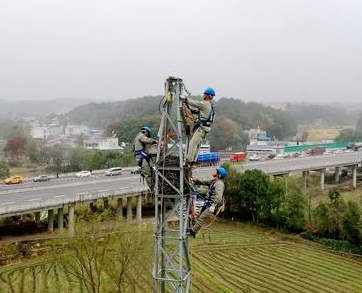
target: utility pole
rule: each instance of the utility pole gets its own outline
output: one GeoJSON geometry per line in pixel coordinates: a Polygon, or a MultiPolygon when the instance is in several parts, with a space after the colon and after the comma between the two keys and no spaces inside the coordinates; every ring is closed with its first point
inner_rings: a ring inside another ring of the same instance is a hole
{"type": "Polygon", "coordinates": [[[160,110],[162,113],[160,126],[158,134],[159,139],[157,157],[155,168],[155,256],[153,275],[154,279],[154,293],[188,293],[190,290],[190,281],[191,273],[189,257],[187,233],[190,199],[188,186],[184,186],[186,169],[184,166],[185,151],[183,146],[188,144],[188,138],[185,134],[183,120],[182,101],[180,100],[184,87],[182,79],[173,77],[169,77],[165,83],[165,95],[160,105],[160,110]],[[179,221],[178,227],[174,227],[170,225],[170,221],[179,221]]]}

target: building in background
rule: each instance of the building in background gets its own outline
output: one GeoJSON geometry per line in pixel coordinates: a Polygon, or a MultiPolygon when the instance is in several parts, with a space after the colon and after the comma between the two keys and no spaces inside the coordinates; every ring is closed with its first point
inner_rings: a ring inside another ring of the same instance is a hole
{"type": "Polygon", "coordinates": [[[109,137],[94,136],[84,140],[84,147],[88,149],[95,149],[103,151],[109,150],[114,151],[116,151],[122,154],[124,153],[124,148],[123,146],[119,146],[117,137],[113,137],[109,138],[109,137]]]}
{"type": "Polygon", "coordinates": [[[90,133],[90,129],[89,126],[85,125],[81,125],[69,124],[65,126],[65,128],[64,132],[65,136],[69,137],[76,136],[84,134],[88,134],[90,133]]]}
{"type": "Polygon", "coordinates": [[[262,137],[266,137],[266,131],[262,130],[258,127],[257,129],[252,129],[244,131],[248,134],[250,140],[255,140],[255,141],[262,137]]]}

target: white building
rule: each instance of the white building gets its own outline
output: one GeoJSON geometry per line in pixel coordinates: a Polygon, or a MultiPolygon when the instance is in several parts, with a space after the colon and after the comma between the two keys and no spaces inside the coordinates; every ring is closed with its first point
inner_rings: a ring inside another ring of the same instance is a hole
{"type": "Polygon", "coordinates": [[[67,137],[72,136],[80,135],[82,134],[86,134],[90,133],[90,128],[86,125],[80,125],[68,124],[65,128],[65,134],[67,137]]]}
{"type": "Polygon", "coordinates": [[[58,124],[48,124],[50,125],[40,126],[35,126],[31,127],[30,134],[33,138],[43,139],[47,139],[50,137],[57,137],[63,134],[63,126],[62,126],[58,124]]]}
{"type": "Polygon", "coordinates": [[[99,137],[93,137],[89,139],[84,141],[84,147],[88,149],[108,150],[118,151],[119,152],[123,154],[124,152],[124,148],[118,145],[118,138],[116,137],[109,138],[99,137]]]}
{"type": "Polygon", "coordinates": [[[266,131],[262,130],[258,127],[257,129],[252,129],[245,131],[249,136],[249,139],[252,140],[256,140],[261,137],[266,137],[266,131]]]}

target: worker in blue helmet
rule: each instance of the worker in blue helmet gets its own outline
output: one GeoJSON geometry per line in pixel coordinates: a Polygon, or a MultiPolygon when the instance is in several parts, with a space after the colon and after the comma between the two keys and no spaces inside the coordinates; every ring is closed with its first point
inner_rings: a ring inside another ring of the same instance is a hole
{"type": "Polygon", "coordinates": [[[204,90],[203,97],[203,101],[199,101],[189,98],[183,98],[183,100],[190,109],[192,113],[197,115],[193,129],[193,134],[190,140],[188,149],[186,157],[186,160],[189,165],[192,165],[196,163],[199,152],[199,149],[202,141],[211,130],[211,126],[214,122],[215,118],[215,109],[212,101],[216,94],[214,88],[209,87],[204,90]]]}
{"type": "Polygon", "coordinates": [[[223,211],[225,207],[225,201],[223,196],[225,188],[223,180],[227,177],[228,173],[226,169],[220,166],[212,176],[213,178],[209,180],[203,180],[193,179],[192,183],[196,185],[204,185],[208,186],[208,191],[204,199],[204,205],[201,209],[199,215],[196,216],[195,222],[191,226],[189,232],[192,237],[195,237],[198,232],[203,226],[208,218],[212,215],[216,215],[223,211]]]}
{"type": "Polygon", "coordinates": [[[137,159],[138,165],[141,169],[141,175],[146,181],[149,188],[151,192],[153,192],[154,186],[153,178],[152,173],[152,155],[156,153],[151,153],[151,145],[157,144],[157,140],[151,138],[151,134],[152,130],[149,126],[144,126],[134,140],[133,151],[134,149],[134,155],[137,159]]]}

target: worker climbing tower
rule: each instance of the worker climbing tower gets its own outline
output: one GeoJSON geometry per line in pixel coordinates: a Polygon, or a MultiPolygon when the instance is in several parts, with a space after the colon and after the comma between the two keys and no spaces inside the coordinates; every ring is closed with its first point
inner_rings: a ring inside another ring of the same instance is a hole
{"type": "Polygon", "coordinates": [[[184,166],[185,162],[185,146],[188,146],[188,138],[185,132],[185,125],[184,121],[182,100],[180,99],[185,89],[182,79],[170,77],[165,81],[165,95],[160,103],[161,119],[158,135],[159,140],[157,156],[155,167],[155,220],[156,224],[155,233],[155,255],[153,275],[154,279],[155,293],[187,293],[190,289],[190,266],[187,235],[190,198],[187,176],[189,176],[190,169],[184,166]]]}

